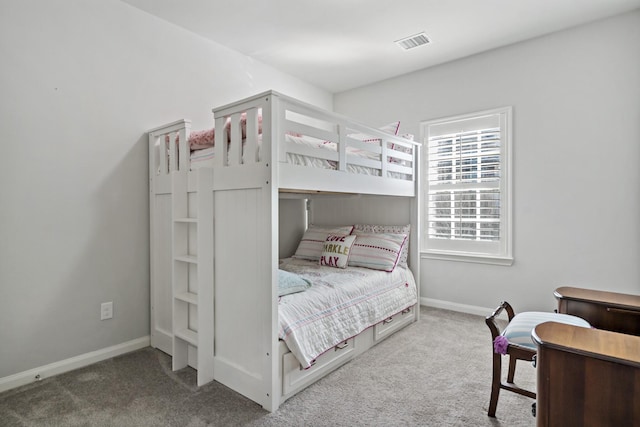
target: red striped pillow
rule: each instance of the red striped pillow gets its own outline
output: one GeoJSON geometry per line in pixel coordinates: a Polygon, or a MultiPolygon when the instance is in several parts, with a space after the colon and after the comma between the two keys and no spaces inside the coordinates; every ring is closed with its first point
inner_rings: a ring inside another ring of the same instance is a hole
{"type": "Polygon", "coordinates": [[[404,244],[407,238],[407,234],[371,234],[357,233],[355,241],[351,248],[348,264],[350,266],[356,266],[385,271],[389,272],[393,271],[398,262],[404,244]]]}
{"type": "MultiPolygon", "coordinates": [[[[382,225],[360,224],[355,224],[353,234],[405,234],[409,237],[410,231],[410,224],[398,226],[399,225],[382,225]]],[[[398,265],[407,268],[408,256],[409,238],[407,238],[403,245],[398,265]]]]}

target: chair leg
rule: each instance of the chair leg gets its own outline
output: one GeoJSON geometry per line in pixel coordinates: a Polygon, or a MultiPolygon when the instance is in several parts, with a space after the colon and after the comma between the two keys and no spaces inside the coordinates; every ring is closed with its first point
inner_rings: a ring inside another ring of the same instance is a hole
{"type": "Polygon", "coordinates": [[[517,358],[510,356],[509,357],[509,365],[507,378],[507,382],[509,383],[513,383],[514,381],[516,365],[517,358]]]}
{"type": "Polygon", "coordinates": [[[500,389],[501,381],[501,363],[502,357],[500,354],[493,352],[493,364],[492,377],[491,394],[488,412],[488,416],[495,417],[500,389]]]}

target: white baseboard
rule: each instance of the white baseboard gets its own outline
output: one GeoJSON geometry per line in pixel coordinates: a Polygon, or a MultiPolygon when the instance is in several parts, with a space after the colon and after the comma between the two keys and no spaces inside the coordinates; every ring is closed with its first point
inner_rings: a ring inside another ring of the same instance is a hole
{"type": "Polygon", "coordinates": [[[0,392],[41,380],[53,376],[87,366],[92,364],[98,362],[146,347],[150,345],[150,336],[145,336],[130,341],[70,358],[26,371],[0,378],[0,392]]]}
{"type": "MultiPolygon", "coordinates": [[[[426,306],[438,308],[471,314],[478,315],[485,317],[489,316],[496,308],[488,308],[457,303],[453,302],[421,297],[420,300],[420,304],[426,306]]],[[[503,311],[498,318],[506,318],[506,315],[503,311]]]]}

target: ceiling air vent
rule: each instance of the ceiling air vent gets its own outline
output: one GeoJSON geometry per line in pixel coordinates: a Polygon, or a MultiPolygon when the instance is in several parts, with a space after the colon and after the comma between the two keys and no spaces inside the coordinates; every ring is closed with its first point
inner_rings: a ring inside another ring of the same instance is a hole
{"type": "Polygon", "coordinates": [[[395,41],[395,43],[399,46],[404,50],[408,50],[430,43],[429,39],[424,32],[417,34],[395,41]]]}

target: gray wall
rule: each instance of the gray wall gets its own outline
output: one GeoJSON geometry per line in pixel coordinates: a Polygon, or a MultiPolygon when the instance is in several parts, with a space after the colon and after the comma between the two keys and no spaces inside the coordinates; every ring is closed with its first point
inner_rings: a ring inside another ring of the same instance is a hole
{"type": "Polygon", "coordinates": [[[212,108],[271,88],[326,108],[332,108],[332,95],[115,0],[71,0],[57,1],[9,0],[0,5],[0,131],[3,151],[0,175],[0,378],[149,335],[149,220],[147,129],[185,117],[193,120],[194,129],[212,127],[212,108]],[[100,302],[114,302],[114,319],[99,321],[100,302]]]}
{"type": "Polygon", "coordinates": [[[420,121],[508,105],[514,106],[514,249],[515,263],[510,267],[423,259],[421,266],[421,296],[430,303],[475,312],[494,307],[503,299],[510,300],[518,310],[528,309],[549,310],[556,307],[552,292],[558,285],[571,285],[630,293],[640,293],[640,112],[640,10],[630,13],[510,46],[335,95],[335,111],[380,125],[401,119],[401,131],[419,135],[420,121]]]}

